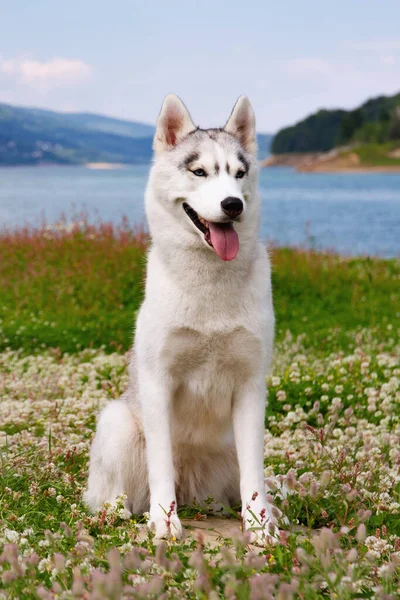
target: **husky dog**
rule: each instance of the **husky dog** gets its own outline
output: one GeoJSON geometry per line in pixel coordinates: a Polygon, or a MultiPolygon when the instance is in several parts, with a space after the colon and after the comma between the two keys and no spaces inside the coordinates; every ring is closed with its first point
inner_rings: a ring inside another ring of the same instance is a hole
{"type": "Polygon", "coordinates": [[[220,129],[201,129],[195,126],[184,104],[173,94],[165,98],[158,120],[154,141],[155,156],[146,192],[145,203],[152,243],[148,256],[145,299],[139,312],[130,364],[130,381],[127,392],[118,400],[110,402],[101,413],[91,451],[89,478],[85,501],[92,510],[98,510],[105,501],[112,503],[119,494],[126,493],[126,511],[150,514],[150,524],[157,538],[183,535],[177,510],[178,504],[202,503],[211,498],[223,505],[237,506],[241,502],[244,525],[255,542],[264,543],[267,534],[278,535],[265,491],[263,457],[265,398],[265,376],[271,361],[274,327],[269,258],[258,238],[260,201],[257,189],[257,173],[255,116],[246,96],[239,98],[225,126],[220,129]]]}

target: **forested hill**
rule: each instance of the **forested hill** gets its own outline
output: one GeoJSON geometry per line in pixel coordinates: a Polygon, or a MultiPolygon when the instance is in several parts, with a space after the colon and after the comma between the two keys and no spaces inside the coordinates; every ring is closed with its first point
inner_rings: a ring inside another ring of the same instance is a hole
{"type": "MultiPolygon", "coordinates": [[[[0,165],[84,164],[90,162],[102,162],[132,164],[145,163],[150,161],[152,154],[152,140],[154,133],[154,126],[138,122],[128,121],[88,113],[70,114],[38,109],[17,107],[0,103],[0,165]]],[[[259,153],[260,158],[264,158],[268,154],[272,136],[263,134],[258,135],[259,153]]]]}
{"type": "Polygon", "coordinates": [[[310,152],[327,151],[337,146],[341,146],[353,143],[376,143],[380,144],[394,140],[400,140],[400,93],[393,96],[382,96],[369,100],[356,109],[350,111],[342,110],[320,110],[294,125],[280,130],[273,139],[271,150],[273,154],[282,154],[292,152],[310,152]]]}

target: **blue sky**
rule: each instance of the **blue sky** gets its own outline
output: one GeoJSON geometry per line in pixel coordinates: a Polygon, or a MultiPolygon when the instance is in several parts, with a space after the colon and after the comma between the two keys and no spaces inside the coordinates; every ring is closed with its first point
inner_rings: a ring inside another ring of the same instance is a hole
{"type": "Polygon", "coordinates": [[[400,0],[337,0],[333,3],[310,0],[198,1],[184,0],[96,0],[33,0],[0,0],[0,101],[70,111],[89,111],[148,122],[155,122],[163,96],[171,91],[179,94],[188,106],[196,123],[207,126],[224,124],[236,98],[243,92],[250,97],[256,112],[259,131],[272,132],[301,118],[320,107],[353,107],[370,96],[400,92],[400,0]]]}

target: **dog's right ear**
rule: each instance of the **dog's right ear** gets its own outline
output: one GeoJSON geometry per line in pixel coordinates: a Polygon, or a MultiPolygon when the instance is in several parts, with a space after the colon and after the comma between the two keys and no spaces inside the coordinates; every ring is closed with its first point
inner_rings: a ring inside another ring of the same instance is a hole
{"type": "Polygon", "coordinates": [[[174,147],[185,136],[196,128],[187,109],[181,100],[175,94],[168,94],[164,100],[159,117],[157,122],[156,131],[153,143],[153,148],[156,154],[160,154],[165,151],[174,147]]]}

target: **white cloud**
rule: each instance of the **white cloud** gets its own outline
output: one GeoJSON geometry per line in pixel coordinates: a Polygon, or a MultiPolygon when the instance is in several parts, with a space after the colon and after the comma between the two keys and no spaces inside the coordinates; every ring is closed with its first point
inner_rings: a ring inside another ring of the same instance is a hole
{"type": "Polygon", "coordinates": [[[385,64],[392,65],[394,65],[396,61],[396,58],[392,55],[387,55],[389,56],[385,56],[381,57],[381,62],[385,64]]]}
{"type": "Polygon", "coordinates": [[[15,73],[15,61],[13,60],[2,60],[0,56],[0,72],[11,75],[15,73]]]}
{"type": "Polygon", "coordinates": [[[33,86],[37,85],[41,86],[46,85],[50,86],[59,85],[68,85],[77,83],[86,79],[91,75],[91,66],[80,60],[74,60],[62,58],[54,58],[48,61],[41,62],[41,61],[24,58],[4,59],[0,58],[0,73],[7,75],[16,77],[19,83],[21,83],[33,86]]]}

